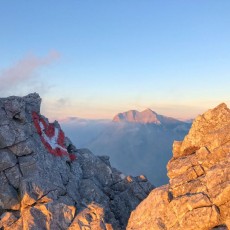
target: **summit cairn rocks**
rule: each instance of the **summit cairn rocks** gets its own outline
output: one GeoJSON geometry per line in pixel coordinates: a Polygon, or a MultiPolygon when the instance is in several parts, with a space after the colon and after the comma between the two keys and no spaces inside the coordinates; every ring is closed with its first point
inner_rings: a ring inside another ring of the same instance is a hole
{"type": "Polygon", "coordinates": [[[170,183],[153,190],[147,198],[133,211],[129,220],[127,230],[135,230],[190,230],[230,229],[230,111],[225,104],[221,104],[213,109],[196,118],[188,134],[182,142],[175,141],[173,145],[173,156],[167,166],[170,183]]]}
{"type": "Polygon", "coordinates": [[[105,156],[98,157],[94,155],[87,149],[77,149],[73,144],[64,134],[60,126],[57,122],[49,123],[48,119],[40,114],[40,109],[41,99],[38,94],[34,93],[24,97],[16,97],[0,98],[0,229],[9,230],[36,229],[51,229],[125,229],[130,214],[143,199],[147,197],[153,187],[144,176],[136,177],[126,176],[111,166],[109,162],[109,158],[105,156]]]}

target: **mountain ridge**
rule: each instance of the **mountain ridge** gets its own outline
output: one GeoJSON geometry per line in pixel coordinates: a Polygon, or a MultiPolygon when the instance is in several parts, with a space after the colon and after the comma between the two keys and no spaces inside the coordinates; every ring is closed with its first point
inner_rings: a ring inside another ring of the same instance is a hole
{"type": "Polygon", "coordinates": [[[175,118],[162,115],[159,114],[149,108],[148,108],[140,112],[141,111],[136,110],[131,110],[124,112],[119,113],[114,116],[113,121],[116,122],[122,122],[137,123],[148,124],[165,125],[169,125],[182,123],[184,122],[175,118]]]}
{"type": "MultiPolygon", "coordinates": [[[[40,114],[41,97],[35,93],[22,97],[16,97],[0,98],[0,229],[7,230],[36,229],[55,229],[72,230],[76,229],[121,230],[145,229],[152,230],[185,230],[209,230],[213,229],[226,230],[230,228],[230,183],[230,111],[225,104],[221,104],[215,108],[199,116],[195,119],[189,132],[183,141],[175,141],[173,145],[173,156],[167,166],[169,179],[169,184],[156,188],[142,175],[135,177],[125,175],[111,166],[108,156],[96,156],[87,149],[77,149],[63,131],[58,122],[50,123],[48,119],[40,114]]],[[[143,156],[141,156],[139,164],[143,163],[143,156]]],[[[159,130],[161,127],[157,125],[155,131],[159,130]]]]}
{"type": "MultiPolygon", "coordinates": [[[[93,120],[85,120],[73,119],[66,122],[62,123],[63,128],[68,135],[77,145],[78,147],[83,148],[87,147],[97,155],[109,155],[111,163],[117,168],[128,175],[135,175],[144,174],[153,184],[157,186],[168,183],[166,165],[172,155],[171,147],[175,139],[182,140],[189,130],[191,124],[186,122],[180,121],[161,115],[160,115],[149,109],[142,111],[143,115],[157,116],[157,119],[161,121],[161,124],[151,123],[129,122],[115,122],[111,120],[104,122],[93,120]]],[[[135,114],[136,110],[130,110],[130,112],[135,114]]]]}

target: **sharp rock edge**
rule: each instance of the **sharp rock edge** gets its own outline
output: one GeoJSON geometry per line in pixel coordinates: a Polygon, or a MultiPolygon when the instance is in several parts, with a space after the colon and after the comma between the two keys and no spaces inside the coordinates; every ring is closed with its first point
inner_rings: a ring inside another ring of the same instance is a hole
{"type": "Polygon", "coordinates": [[[135,177],[125,176],[120,172],[111,166],[107,156],[98,157],[93,154],[87,149],[77,149],[69,139],[64,134],[60,126],[57,122],[49,123],[48,119],[40,114],[40,109],[41,99],[38,94],[34,93],[23,97],[16,97],[0,98],[0,219],[0,229],[6,230],[37,229],[125,229],[131,212],[150,192],[154,188],[144,176],[135,177]]]}

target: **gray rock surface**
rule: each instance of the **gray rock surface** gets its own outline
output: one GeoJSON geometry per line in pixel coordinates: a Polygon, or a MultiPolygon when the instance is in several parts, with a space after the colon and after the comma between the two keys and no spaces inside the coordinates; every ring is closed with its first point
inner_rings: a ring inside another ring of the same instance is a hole
{"type": "Polygon", "coordinates": [[[69,139],[65,137],[58,123],[50,124],[46,118],[40,115],[40,106],[41,100],[38,94],[34,93],[24,97],[12,97],[0,99],[0,209],[0,229],[19,229],[112,229],[125,229],[130,214],[136,207],[149,193],[154,188],[144,176],[134,177],[124,175],[110,165],[109,158],[105,156],[99,157],[95,156],[88,149],[76,149],[69,139]]]}

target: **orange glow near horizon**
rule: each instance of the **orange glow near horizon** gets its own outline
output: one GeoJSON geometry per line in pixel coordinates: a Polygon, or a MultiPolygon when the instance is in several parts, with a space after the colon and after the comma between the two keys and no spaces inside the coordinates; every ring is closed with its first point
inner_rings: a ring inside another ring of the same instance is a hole
{"type": "Polygon", "coordinates": [[[221,102],[192,103],[188,105],[161,105],[157,104],[150,106],[142,105],[144,106],[136,105],[132,106],[122,105],[118,106],[114,105],[111,109],[111,106],[105,107],[99,106],[93,105],[95,106],[80,105],[73,103],[70,105],[60,105],[62,104],[57,105],[57,103],[53,101],[46,101],[42,104],[41,113],[48,117],[51,120],[56,120],[63,121],[71,117],[76,117],[86,119],[107,119],[112,120],[116,114],[130,110],[135,110],[142,111],[148,108],[152,109],[152,110],[161,115],[172,117],[181,120],[186,120],[195,118],[196,116],[205,112],[205,111],[214,107],[221,103],[221,102]]]}

